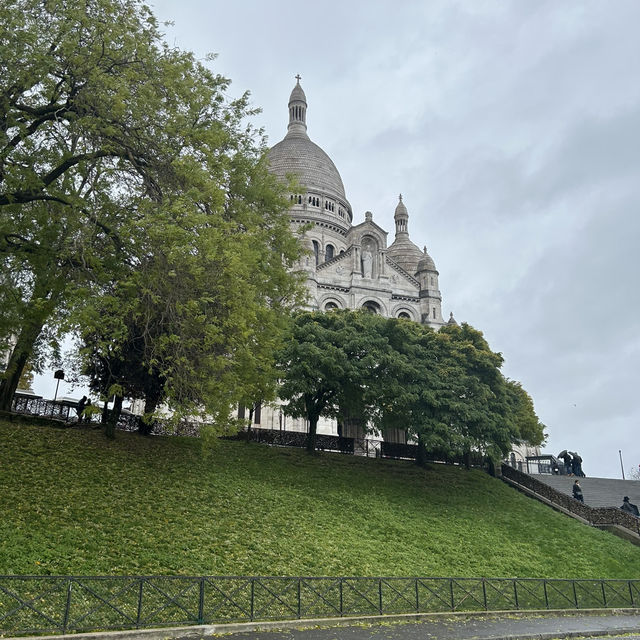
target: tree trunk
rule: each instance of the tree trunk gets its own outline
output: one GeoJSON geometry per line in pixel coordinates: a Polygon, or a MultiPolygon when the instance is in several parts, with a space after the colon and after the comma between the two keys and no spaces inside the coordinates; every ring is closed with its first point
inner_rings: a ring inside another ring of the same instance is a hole
{"type": "Polygon", "coordinates": [[[0,382],[0,410],[7,411],[11,410],[13,398],[25,365],[28,359],[32,355],[34,345],[43,328],[46,318],[39,315],[24,323],[20,332],[16,344],[11,353],[3,378],[0,382]]]}
{"type": "Polygon", "coordinates": [[[306,446],[307,452],[312,454],[315,453],[316,443],[316,438],[317,424],[319,419],[319,415],[309,416],[309,430],[307,438],[306,446]]]}
{"type": "Polygon", "coordinates": [[[159,398],[154,395],[148,395],[145,399],[145,405],[144,414],[139,421],[138,432],[142,435],[148,435],[152,432],[155,420],[153,415],[157,407],[159,398]]]}
{"type": "Polygon", "coordinates": [[[426,467],[427,463],[427,453],[425,443],[423,438],[420,435],[418,438],[418,442],[416,455],[416,459],[415,461],[418,466],[422,467],[426,467]]]}
{"type": "Polygon", "coordinates": [[[115,438],[116,426],[120,417],[122,408],[123,401],[123,397],[120,395],[114,395],[114,406],[109,415],[106,425],[105,434],[108,438],[113,439],[115,438]]]}
{"type": "Polygon", "coordinates": [[[21,329],[14,347],[12,351],[0,384],[0,410],[7,411],[11,410],[14,395],[24,368],[27,361],[33,352],[35,344],[47,320],[56,306],[60,292],[56,287],[45,286],[40,279],[36,279],[33,292],[22,318],[21,329]]]}

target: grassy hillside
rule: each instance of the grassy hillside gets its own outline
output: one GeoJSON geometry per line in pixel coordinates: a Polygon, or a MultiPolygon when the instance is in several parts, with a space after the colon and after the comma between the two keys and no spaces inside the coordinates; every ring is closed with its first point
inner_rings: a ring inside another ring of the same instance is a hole
{"type": "Polygon", "coordinates": [[[640,549],[611,535],[576,523],[482,473],[438,465],[423,471],[408,463],[323,454],[311,458],[300,450],[270,448],[253,443],[223,442],[212,456],[202,456],[199,441],[185,438],[146,438],[118,432],[116,441],[107,441],[100,431],[12,425],[0,421],[0,574],[118,574],[480,576],[637,578],[640,573],[640,549]]]}

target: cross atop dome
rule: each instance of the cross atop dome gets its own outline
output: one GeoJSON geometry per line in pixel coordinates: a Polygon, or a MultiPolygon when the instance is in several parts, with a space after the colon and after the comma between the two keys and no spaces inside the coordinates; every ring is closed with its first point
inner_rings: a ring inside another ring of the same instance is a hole
{"type": "Polygon", "coordinates": [[[298,86],[300,83],[301,78],[300,74],[296,74],[295,78],[296,78],[298,86]]]}

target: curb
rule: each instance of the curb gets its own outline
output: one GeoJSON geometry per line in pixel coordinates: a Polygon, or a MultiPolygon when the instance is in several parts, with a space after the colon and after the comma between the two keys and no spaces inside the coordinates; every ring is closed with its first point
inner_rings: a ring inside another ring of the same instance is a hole
{"type": "Polygon", "coordinates": [[[302,630],[315,627],[343,627],[369,623],[373,626],[380,622],[420,622],[461,621],[507,617],[520,619],[549,617],[606,616],[626,615],[639,617],[637,626],[631,629],[627,627],[591,630],[523,633],[515,633],[511,635],[484,635],[474,636],[474,640],[555,640],[559,638],[576,638],[609,635],[613,633],[640,633],[640,609],[621,608],[617,609],[551,610],[511,611],[513,610],[495,611],[428,613],[306,619],[254,622],[230,623],[144,629],[33,636],[0,636],[4,640],[197,640],[217,635],[225,635],[237,633],[287,630],[291,629],[302,630]]]}

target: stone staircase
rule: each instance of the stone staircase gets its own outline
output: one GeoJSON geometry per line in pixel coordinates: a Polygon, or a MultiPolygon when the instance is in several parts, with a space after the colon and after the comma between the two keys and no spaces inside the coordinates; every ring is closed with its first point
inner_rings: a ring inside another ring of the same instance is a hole
{"type": "Polygon", "coordinates": [[[582,488],[585,504],[594,507],[621,507],[624,496],[628,496],[632,503],[640,506],[640,481],[611,479],[590,477],[578,478],[566,476],[543,474],[534,474],[532,477],[567,495],[572,497],[572,486],[577,478],[582,488]]]}
{"type": "Polygon", "coordinates": [[[504,463],[501,467],[501,478],[515,488],[536,499],[586,524],[609,531],[640,546],[640,519],[619,508],[622,503],[622,499],[626,494],[634,504],[640,503],[640,482],[595,478],[580,478],[585,503],[575,500],[572,496],[572,486],[577,478],[542,474],[527,474],[504,463]]]}

